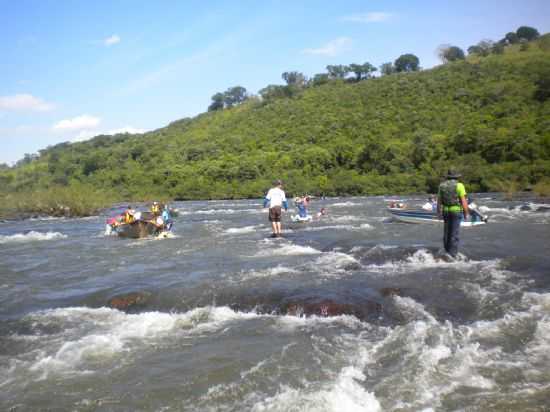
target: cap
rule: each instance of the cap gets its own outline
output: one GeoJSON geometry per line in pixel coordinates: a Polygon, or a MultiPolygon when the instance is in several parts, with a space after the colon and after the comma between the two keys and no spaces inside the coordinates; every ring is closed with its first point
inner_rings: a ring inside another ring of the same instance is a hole
{"type": "Polygon", "coordinates": [[[462,176],[459,172],[453,169],[448,169],[448,171],[446,177],[449,178],[458,178],[462,176]]]}

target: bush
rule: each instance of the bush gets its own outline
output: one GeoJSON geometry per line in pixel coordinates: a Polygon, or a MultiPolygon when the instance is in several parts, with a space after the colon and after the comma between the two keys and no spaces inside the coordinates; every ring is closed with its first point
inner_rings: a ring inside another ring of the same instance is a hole
{"type": "Polygon", "coordinates": [[[539,196],[547,197],[550,196],[550,178],[545,178],[537,183],[533,188],[533,192],[539,196]]]}

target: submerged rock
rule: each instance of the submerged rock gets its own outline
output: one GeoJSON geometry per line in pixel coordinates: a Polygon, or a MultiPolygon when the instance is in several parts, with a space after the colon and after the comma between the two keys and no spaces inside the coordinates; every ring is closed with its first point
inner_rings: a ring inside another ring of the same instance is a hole
{"type": "Polygon", "coordinates": [[[380,290],[380,292],[383,297],[400,296],[402,293],[401,289],[397,287],[385,287],[380,290]]]}
{"type": "Polygon", "coordinates": [[[339,302],[332,299],[311,297],[303,298],[285,298],[277,300],[272,298],[258,299],[252,302],[244,299],[239,302],[234,302],[229,305],[234,311],[252,311],[262,314],[270,314],[306,317],[311,316],[330,317],[344,315],[351,315],[356,317],[361,320],[378,316],[382,310],[381,304],[373,301],[363,300],[360,302],[339,302]]]}
{"type": "Polygon", "coordinates": [[[296,316],[311,316],[330,317],[344,315],[351,315],[363,320],[371,315],[380,313],[382,308],[380,304],[375,302],[369,302],[364,304],[344,303],[340,303],[330,300],[323,300],[318,302],[298,302],[288,304],[283,312],[287,315],[296,316]]]}
{"type": "Polygon", "coordinates": [[[137,307],[145,305],[148,301],[152,294],[148,292],[133,292],[127,294],[119,295],[112,298],[108,301],[108,306],[120,310],[126,310],[137,307]]]}

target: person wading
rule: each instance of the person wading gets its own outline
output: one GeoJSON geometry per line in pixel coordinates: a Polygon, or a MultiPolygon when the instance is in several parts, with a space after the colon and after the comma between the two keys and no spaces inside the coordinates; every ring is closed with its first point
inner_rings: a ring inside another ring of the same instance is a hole
{"type": "Polygon", "coordinates": [[[283,207],[288,211],[288,205],[285,193],[282,189],[282,180],[278,180],[274,182],[274,187],[269,190],[265,197],[264,202],[264,208],[269,205],[269,213],[268,217],[272,227],[272,237],[282,237],[281,228],[281,216],[282,212],[281,208],[283,207]]]}
{"type": "Polygon", "coordinates": [[[466,196],[466,191],[464,185],[457,180],[462,176],[453,169],[449,169],[445,181],[440,184],[438,193],[437,212],[439,217],[443,216],[444,224],[444,231],[443,242],[445,251],[455,259],[458,253],[460,224],[463,218],[467,221],[469,212],[466,196]]]}

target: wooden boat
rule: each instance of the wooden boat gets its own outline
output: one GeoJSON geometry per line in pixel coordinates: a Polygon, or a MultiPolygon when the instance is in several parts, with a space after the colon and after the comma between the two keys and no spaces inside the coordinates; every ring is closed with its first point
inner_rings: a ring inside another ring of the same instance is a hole
{"type": "MultiPolygon", "coordinates": [[[[440,224],[444,221],[438,217],[436,212],[428,211],[421,209],[413,209],[393,208],[389,207],[388,210],[395,219],[402,222],[411,223],[421,223],[440,224]]],[[[469,221],[462,221],[460,226],[466,227],[483,225],[487,223],[487,218],[479,214],[476,216],[475,213],[471,213],[469,221]],[[471,220],[475,216],[475,220],[471,220]]]]}
{"type": "Polygon", "coordinates": [[[156,225],[150,221],[139,220],[131,223],[124,223],[116,226],[115,230],[118,236],[124,238],[142,238],[150,236],[155,236],[162,232],[162,228],[156,225]]]}

